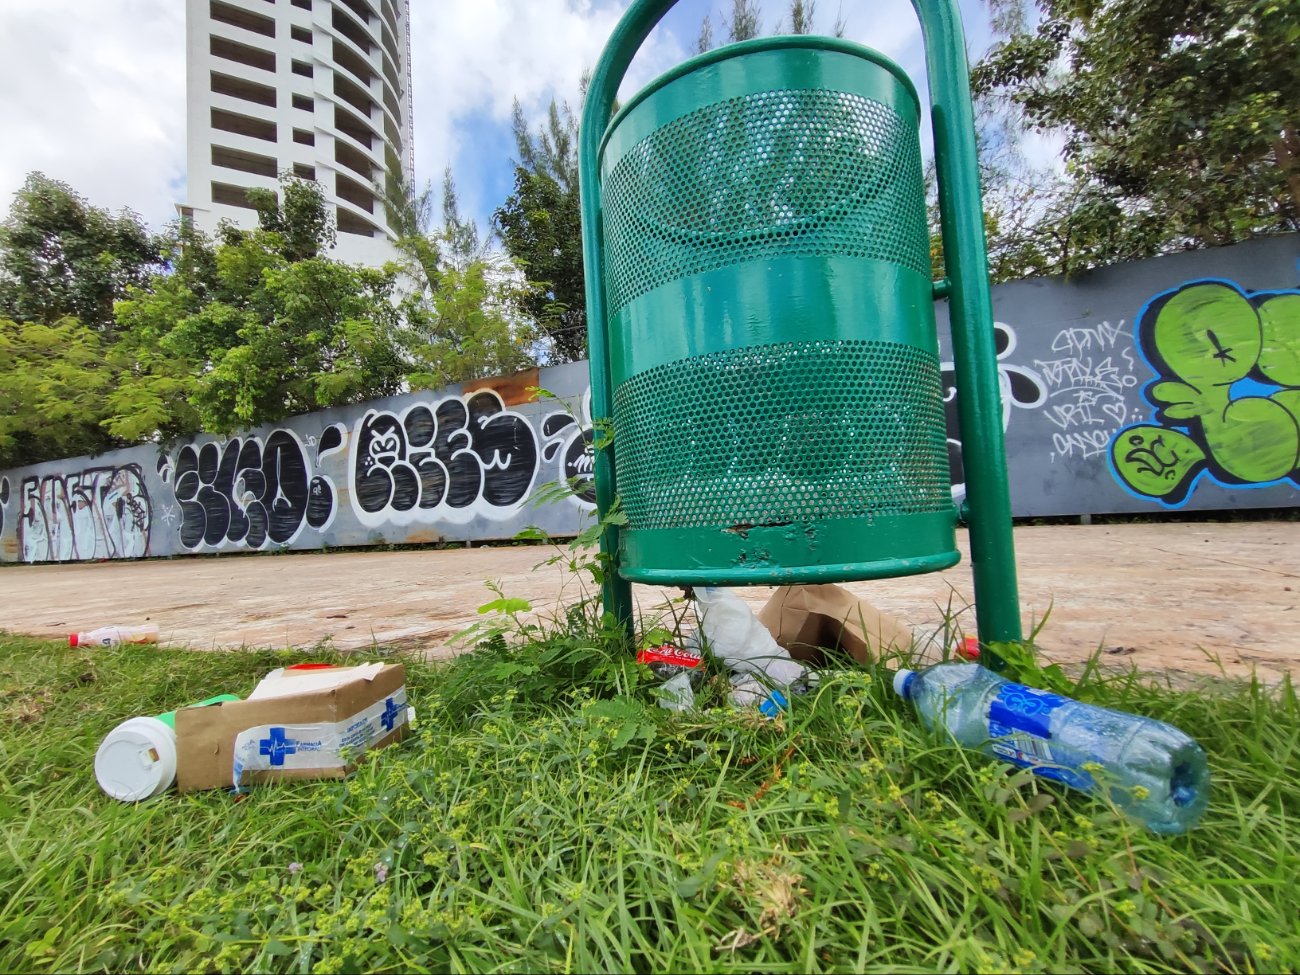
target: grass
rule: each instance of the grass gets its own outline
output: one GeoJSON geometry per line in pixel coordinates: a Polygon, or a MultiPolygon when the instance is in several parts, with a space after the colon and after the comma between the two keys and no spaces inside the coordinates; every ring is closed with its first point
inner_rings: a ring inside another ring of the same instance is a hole
{"type": "Polygon", "coordinates": [[[1225,682],[1194,692],[1173,690],[1135,673],[1109,676],[1089,668],[1077,693],[1091,701],[1168,720],[1196,735],[1209,752],[1215,778],[1211,807],[1199,828],[1180,838],[1159,838],[1099,803],[955,749],[924,730],[888,688],[888,670],[899,664],[828,666],[820,686],[775,723],[725,706],[720,678],[704,687],[701,711],[677,717],[656,707],[648,677],[611,638],[558,628],[514,647],[502,637],[444,667],[408,661],[408,691],[420,723],[409,741],[372,755],[349,780],[259,788],[239,803],[226,792],[166,796],[138,805],[116,804],[95,787],[91,762],[100,737],[126,716],[155,713],[222,691],[247,692],[264,671],[296,659],[338,659],[327,652],[194,653],[139,647],[90,652],[0,634],[0,971],[768,971],[1280,971],[1300,968],[1300,782],[1300,709],[1294,687],[1225,682]]]}

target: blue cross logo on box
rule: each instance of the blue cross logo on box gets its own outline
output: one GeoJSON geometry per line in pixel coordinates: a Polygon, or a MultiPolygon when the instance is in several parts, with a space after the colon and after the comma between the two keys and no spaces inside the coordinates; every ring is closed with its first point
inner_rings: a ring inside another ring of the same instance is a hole
{"type": "Polygon", "coordinates": [[[281,727],[271,727],[269,731],[269,737],[259,740],[259,754],[269,757],[271,766],[283,766],[287,755],[295,754],[298,750],[298,740],[286,738],[285,729],[281,727]]]}
{"type": "Polygon", "coordinates": [[[385,708],[380,717],[381,723],[386,731],[392,731],[395,725],[397,717],[402,713],[402,708],[395,702],[394,698],[388,697],[385,702],[385,708]]]}

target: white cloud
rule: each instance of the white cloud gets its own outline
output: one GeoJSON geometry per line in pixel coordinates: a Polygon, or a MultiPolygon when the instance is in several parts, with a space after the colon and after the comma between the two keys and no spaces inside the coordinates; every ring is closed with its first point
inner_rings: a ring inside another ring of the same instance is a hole
{"type": "Polygon", "coordinates": [[[0,213],[4,212],[29,171],[39,170],[72,186],[94,204],[108,209],[133,208],[155,227],[172,218],[180,180],[184,178],[185,83],[184,8],[177,0],[5,0],[0,17],[0,118],[4,119],[5,138],[0,143],[0,213]]]}
{"type": "MultiPolygon", "coordinates": [[[[181,0],[0,0],[0,116],[6,124],[0,146],[0,216],[29,171],[38,170],[70,184],[98,207],[136,209],[155,228],[170,220],[185,188],[185,6],[181,0]]],[[[582,73],[594,66],[628,0],[412,0],[416,178],[438,183],[445,166],[451,164],[466,212],[482,218],[500,204],[501,181],[509,177],[511,103],[517,97],[531,120],[540,121],[552,96],[575,103],[582,73]]],[[[919,29],[909,0],[843,3],[849,36],[896,59],[924,91],[919,29]]],[[[623,97],[692,53],[704,12],[712,11],[715,40],[722,41],[718,17],[731,0],[682,0],[649,38],[629,71],[623,97]]],[[[988,34],[979,0],[961,0],[975,40],[988,34]]],[[[762,24],[769,31],[788,13],[788,0],[764,0],[762,24]]],[[[817,26],[828,31],[837,16],[837,0],[820,0],[817,26]]]]}
{"type": "MultiPolygon", "coordinates": [[[[500,164],[483,158],[483,147],[475,141],[488,123],[509,131],[513,100],[518,99],[529,120],[540,123],[552,98],[567,102],[576,111],[581,76],[594,67],[626,4],[594,4],[588,0],[442,0],[438,4],[412,3],[413,70],[416,125],[416,167],[419,180],[438,183],[446,166],[451,164],[466,212],[484,214],[503,201],[483,198],[481,190],[482,167],[500,164]]],[[[638,86],[686,55],[674,38],[656,31],[629,72],[629,83],[638,86]]],[[[501,145],[488,150],[500,154],[501,145]]]]}

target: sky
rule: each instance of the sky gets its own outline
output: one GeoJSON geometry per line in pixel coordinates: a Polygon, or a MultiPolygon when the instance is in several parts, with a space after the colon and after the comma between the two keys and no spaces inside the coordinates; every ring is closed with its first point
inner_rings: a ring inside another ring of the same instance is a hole
{"type": "MultiPolygon", "coordinates": [[[[5,134],[0,143],[0,214],[4,213],[29,172],[36,170],[70,185],[94,205],[115,212],[127,207],[160,230],[185,198],[185,29],[183,0],[0,0],[0,112],[5,134]]],[[[444,170],[451,168],[462,210],[484,229],[513,186],[511,104],[517,98],[530,119],[541,122],[552,97],[577,105],[579,79],[595,62],[629,0],[411,0],[411,30],[416,182],[440,187],[444,170]]],[[[817,0],[815,25],[828,34],[842,10],[848,36],[895,59],[924,92],[923,54],[919,28],[909,0],[817,0]]],[[[620,94],[624,98],[694,53],[703,18],[712,16],[715,43],[725,39],[720,16],[731,0],[680,0],[638,52],[620,94]]],[[[981,0],[959,0],[972,59],[989,44],[988,16],[981,0]]],[[[762,0],[764,28],[770,32],[788,13],[789,0],[762,0]]]]}

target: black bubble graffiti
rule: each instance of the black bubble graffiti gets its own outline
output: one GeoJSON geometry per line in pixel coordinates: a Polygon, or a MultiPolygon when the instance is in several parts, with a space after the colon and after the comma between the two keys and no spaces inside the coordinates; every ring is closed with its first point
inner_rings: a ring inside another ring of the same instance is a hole
{"type": "Polygon", "coordinates": [[[543,459],[547,462],[557,461],[561,480],[572,488],[577,498],[587,504],[596,504],[594,469],[594,440],[593,431],[589,421],[585,426],[567,412],[558,412],[547,416],[543,422],[542,430],[546,445],[543,452],[543,459]]]}
{"type": "Polygon", "coordinates": [[[506,411],[498,393],[484,389],[463,400],[454,397],[432,405],[419,404],[408,409],[402,417],[386,412],[368,412],[359,426],[353,463],[354,498],[363,512],[430,510],[445,505],[454,509],[466,509],[480,501],[496,508],[509,508],[524,500],[533,483],[538,461],[536,437],[524,417],[506,411]]]}
{"type": "Polygon", "coordinates": [[[231,544],[257,549],[268,543],[285,544],[296,536],[304,523],[317,530],[328,523],[334,511],[334,490],[327,478],[310,476],[308,462],[297,439],[288,431],[278,430],[268,436],[264,445],[256,438],[231,440],[222,447],[212,441],[199,447],[186,444],[177,455],[174,472],[174,491],[183,513],[179,539],[185,548],[231,544]]]}

